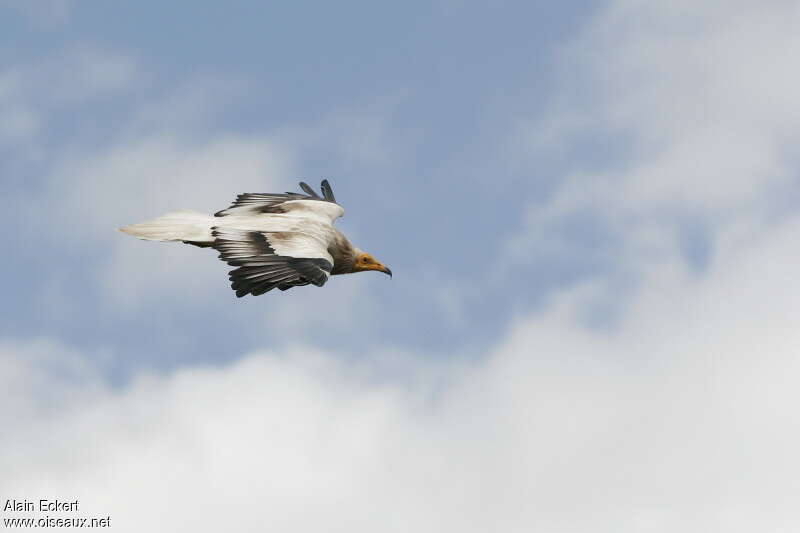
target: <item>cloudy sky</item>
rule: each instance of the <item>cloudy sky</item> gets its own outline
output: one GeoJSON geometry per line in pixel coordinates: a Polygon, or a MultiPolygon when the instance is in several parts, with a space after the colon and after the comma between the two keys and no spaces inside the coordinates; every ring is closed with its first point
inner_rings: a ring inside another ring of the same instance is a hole
{"type": "MultiPolygon", "coordinates": [[[[800,530],[800,285],[796,280],[800,258],[800,7],[794,1],[719,1],[493,2],[451,0],[393,3],[136,2],[0,1],[0,175],[5,228],[0,331],[0,504],[11,498],[80,500],[80,512],[50,516],[111,517],[113,531],[445,532],[787,532],[800,530]],[[206,249],[134,240],[114,229],[182,207],[214,213],[240,193],[294,190],[299,178],[315,183],[327,177],[347,213],[338,226],[396,272],[392,281],[377,273],[332,279],[327,285],[238,300],[228,286],[227,266],[206,249]]],[[[46,515],[4,512],[0,518],[46,515]]]]}

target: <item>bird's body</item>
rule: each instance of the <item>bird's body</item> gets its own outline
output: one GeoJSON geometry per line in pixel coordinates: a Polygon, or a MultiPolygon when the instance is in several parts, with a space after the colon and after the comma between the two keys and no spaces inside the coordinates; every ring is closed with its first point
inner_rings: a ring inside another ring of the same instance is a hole
{"type": "Polygon", "coordinates": [[[230,272],[232,287],[240,297],[246,294],[260,295],[274,288],[285,290],[294,286],[311,284],[322,286],[330,275],[376,270],[391,275],[391,271],[373,258],[352,245],[342,233],[331,224],[345,212],[336,202],[329,184],[325,179],[322,183],[322,198],[305,183],[300,184],[306,194],[290,193],[283,194],[257,193],[240,194],[230,207],[211,216],[193,211],[176,211],[146,222],[125,227],[120,230],[144,240],[177,241],[201,247],[212,247],[220,252],[219,258],[238,268],[230,272]]]}

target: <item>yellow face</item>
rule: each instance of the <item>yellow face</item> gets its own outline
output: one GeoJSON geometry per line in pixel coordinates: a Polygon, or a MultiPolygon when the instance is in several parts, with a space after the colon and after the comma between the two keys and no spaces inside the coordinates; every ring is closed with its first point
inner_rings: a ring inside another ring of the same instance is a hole
{"type": "Polygon", "coordinates": [[[376,260],[368,253],[361,253],[356,259],[354,266],[354,271],[362,271],[373,270],[383,272],[391,277],[392,273],[390,269],[376,260]]]}

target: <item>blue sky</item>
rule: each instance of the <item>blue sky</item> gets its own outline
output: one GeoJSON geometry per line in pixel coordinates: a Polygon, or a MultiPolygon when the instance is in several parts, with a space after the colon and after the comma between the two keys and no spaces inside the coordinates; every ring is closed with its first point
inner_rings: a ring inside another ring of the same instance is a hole
{"type": "Polygon", "coordinates": [[[798,291],[795,283],[799,197],[796,146],[800,137],[798,8],[791,2],[570,2],[476,2],[292,4],[186,2],[109,4],[53,0],[31,3],[0,0],[0,144],[7,252],[0,268],[2,293],[0,421],[13,429],[0,444],[0,498],[79,498],[88,515],[113,515],[117,531],[249,530],[308,531],[789,531],[800,523],[793,494],[800,465],[797,461],[798,291]],[[314,184],[328,177],[347,214],[337,224],[357,244],[393,268],[394,278],[367,274],[334,278],[326,285],[237,300],[215,253],[193,247],[137,241],[114,229],[182,207],[215,213],[242,192],[294,191],[300,178],[314,184]]]}

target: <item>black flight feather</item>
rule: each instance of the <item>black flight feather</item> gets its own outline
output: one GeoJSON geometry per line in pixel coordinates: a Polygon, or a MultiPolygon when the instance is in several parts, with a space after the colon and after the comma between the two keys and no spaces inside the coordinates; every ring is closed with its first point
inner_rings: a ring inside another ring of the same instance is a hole
{"type": "Polygon", "coordinates": [[[327,179],[324,179],[321,183],[321,188],[323,195],[324,199],[330,202],[336,202],[332,189],[327,179]]]}
{"type": "Polygon", "coordinates": [[[320,198],[318,194],[307,184],[304,182],[300,182],[299,184],[301,188],[304,192],[310,196],[315,199],[319,199],[320,198]]]}
{"type": "Polygon", "coordinates": [[[271,233],[236,229],[214,227],[211,232],[215,239],[213,246],[220,252],[220,259],[237,268],[229,272],[229,278],[238,297],[250,294],[257,296],[276,288],[286,290],[292,287],[313,284],[321,287],[327,280],[333,266],[328,260],[320,258],[299,258],[277,255],[269,240],[271,233]]]}

